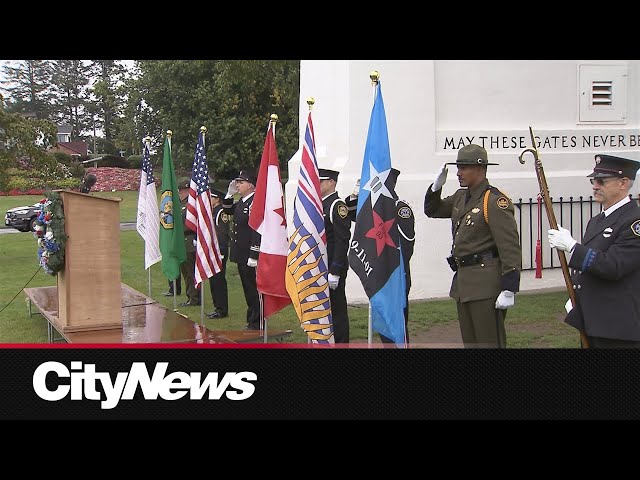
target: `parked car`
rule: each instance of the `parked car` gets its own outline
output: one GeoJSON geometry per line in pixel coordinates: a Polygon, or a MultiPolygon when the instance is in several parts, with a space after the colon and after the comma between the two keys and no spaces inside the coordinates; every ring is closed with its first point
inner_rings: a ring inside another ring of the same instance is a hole
{"type": "Polygon", "coordinates": [[[26,206],[16,207],[8,210],[5,215],[5,224],[7,227],[11,227],[24,232],[34,231],[35,222],[41,210],[42,206],[39,202],[30,206],[26,206]]]}

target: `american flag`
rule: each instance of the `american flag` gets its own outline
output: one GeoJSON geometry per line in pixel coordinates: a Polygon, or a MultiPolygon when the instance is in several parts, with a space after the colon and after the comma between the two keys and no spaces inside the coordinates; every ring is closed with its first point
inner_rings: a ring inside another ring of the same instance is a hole
{"type": "Polygon", "coordinates": [[[136,229],[145,242],[145,270],[162,259],[159,243],[159,236],[160,220],[157,200],[156,185],[155,185],[148,146],[146,144],[144,149],[138,200],[136,229]]]}
{"type": "Polygon", "coordinates": [[[195,284],[197,288],[203,280],[211,277],[222,270],[222,262],[220,250],[213,220],[210,196],[208,167],[204,147],[204,132],[199,132],[192,170],[186,216],[185,225],[196,233],[196,240],[195,284]]]}
{"type": "Polygon", "coordinates": [[[311,113],[309,113],[304,142],[296,196],[294,200],[294,207],[292,231],[289,236],[289,252],[287,260],[287,268],[285,272],[286,286],[301,325],[313,343],[334,343],[332,319],[328,282],[328,261],[326,236],[315,145],[315,141],[311,113]]]}

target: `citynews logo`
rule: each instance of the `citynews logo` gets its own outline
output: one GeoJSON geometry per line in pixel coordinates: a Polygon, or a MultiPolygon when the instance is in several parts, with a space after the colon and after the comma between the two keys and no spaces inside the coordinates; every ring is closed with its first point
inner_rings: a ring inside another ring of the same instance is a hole
{"type": "Polygon", "coordinates": [[[209,372],[203,380],[201,372],[173,372],[167,375],[168,362],[157,362],[151,377],[144,362],[133,362],[129,372],[118,372],[113,382],[109,372],[96,372],[95,364],[84,364],[80,361],[72,361],[70,369],[62,363],[49,361],[38,366],[33,375],[33,389],[40,398],[47,401],[59,401],[70,395],[71,400],[101,400],[101,409],[114,409],[120,401],[133,399],[139,386],[146,400],[155,400],[159,397],[164,400],[177,400],[189,394],[190,400],[201,400],[208,391],[208,400],[219,400],[223,394],[230,400],[244,400],[252,396],[256,388],[251,382],[257,381],[257,375],[253,372],[225,372],[221,379],[219,372],[209,372]],[[49,374],[56,375],[57,379],[47,385],[46,379],[49,374]],[[97,384],[101,385],[103,394],[96,389],[97,384]],[[70,382],[62,380],[69,377],[70,382]]]}

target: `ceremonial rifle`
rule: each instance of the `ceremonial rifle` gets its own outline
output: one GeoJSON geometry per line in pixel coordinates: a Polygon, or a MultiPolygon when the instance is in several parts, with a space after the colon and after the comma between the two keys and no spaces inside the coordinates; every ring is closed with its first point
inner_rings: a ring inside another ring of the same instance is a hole
{"type": "MultiPolygon", "coordinates": [[[[521,164],[525,163],[523,158],[524,154],[529,153],[533,154],[536,173],[540,190],[540,194],[544,203],[550,227],[557,230],[558,226],[554,212],[552,203],[549,196],[548,187],[542,163],[539,156],[534,135],[531,126],[529,128],[532,144],[532,148],[525,149],[519,156],[519,160],[521,164]]],[[[567,260],[564,252],[556,248],[569,297],[573,308],[577,306],[576,295],[571,280],[567,260]]],[[[579,329],[582,348],[589,348],[588,340],[584,331],[579,329]]]]}

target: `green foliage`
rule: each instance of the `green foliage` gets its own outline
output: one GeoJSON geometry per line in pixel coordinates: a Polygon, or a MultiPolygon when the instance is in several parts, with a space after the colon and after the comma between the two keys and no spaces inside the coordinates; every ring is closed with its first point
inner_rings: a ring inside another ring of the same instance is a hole
{"type": "Polygon", "coordinates": [[[73,161],[68,167],[70,174],[75,178],[81,179],[85,176],[86,170],[85,166],[79,161],[73,161]]]}
{"type": "Polygon", "coordinates": [[[100,167],[112,167],[123,168],[127,169],[132,168],[126,158],[114,155],[104,155],[102,160],[98,163],[100,167]]]}
{"type": "Polygon", "coordinates": [[[46,120],[30,119],[25,118],[18,114],[5,112],[0,106],[0,145],[4,146],[0,151],[0,191],[7,191],[9,179],[8,170],[13,167],[17,167],[19,158],[27,156],[36,168],[49,162],[46,150],[55,143],[57,128],[54,124],[46,120]]]}
{"type": "Polygon", "coordinates": [[[64,152],[60,151],[53,151],[55,152],[50,152],[49,151],[48,156],[53,157],[54,161],[68,166],[72,164],[73,162],[73,157],[70,155],[64,152]]]}
{"type": "Polygon", "coordinates": [[[142,155],[130,155],[128,158],[129,168],[134,169],[141,169],[142,163],[142,155]]]}
{"type": "Polygon", "coordinates": [[[210,174],[216,178],[229,178],[245,167],[258,167],[264,145],[266,131],[271,113],[279,115],[277,131],[277,145],[280,160],[286,162],[298,148],[299,60],[199,60],[181,61],[151,60],[138,62],[141,74],[134,87],[149,109],[144,111],[148,122],[146,133],[154,137],[153,148],[161,145],[167,129],[172,129],[172,153],[176,169],[191,169],[198,131],[201,126],[207,126],[206,146],[210,174]]]}

